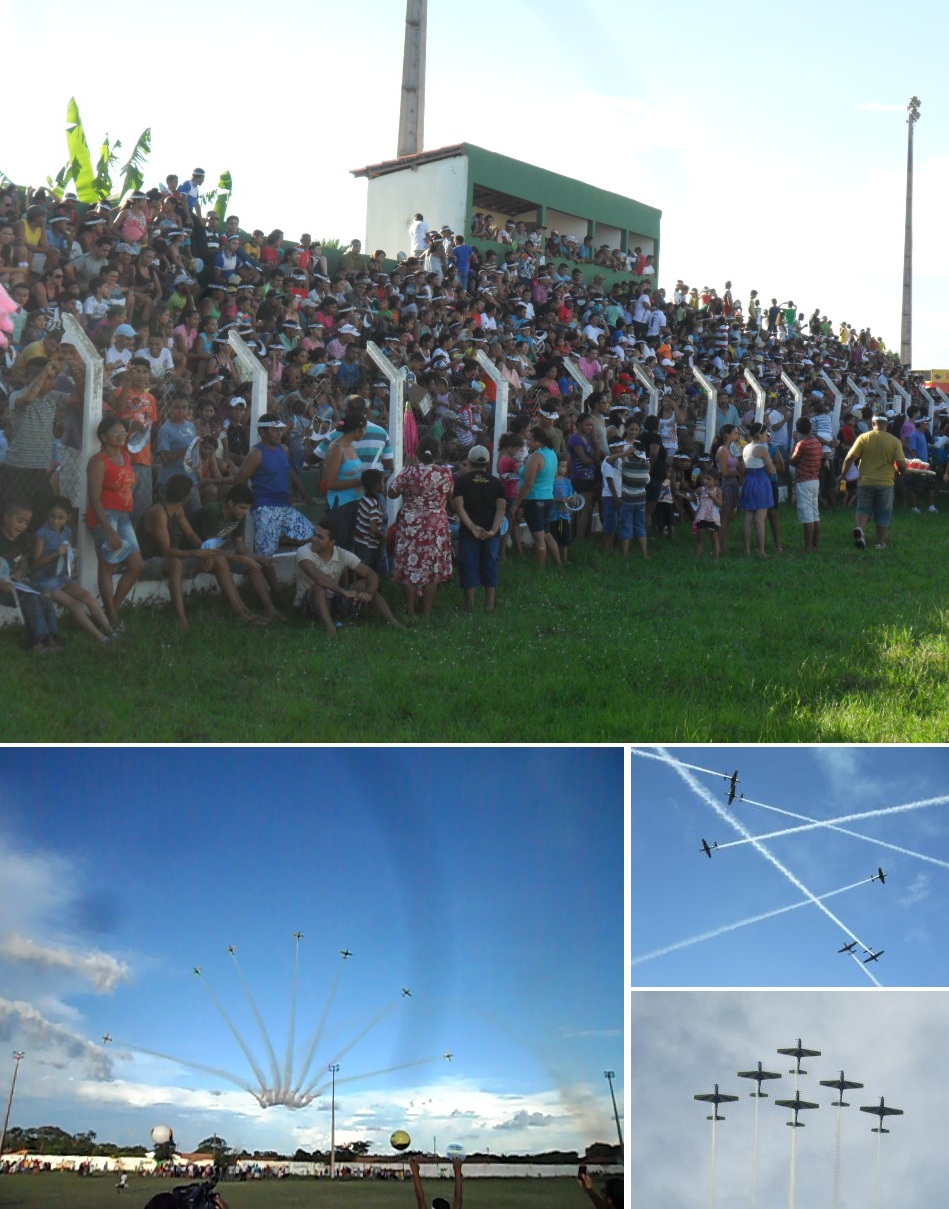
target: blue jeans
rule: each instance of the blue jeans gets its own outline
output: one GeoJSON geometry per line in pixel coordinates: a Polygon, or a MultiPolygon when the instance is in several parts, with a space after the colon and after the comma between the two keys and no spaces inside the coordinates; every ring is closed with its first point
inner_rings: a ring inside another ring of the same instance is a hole
{"type": "Polygon", "coordinates": [[[891,523],[894,499],[894,487],[863,485],[858,484],[856,512],[868,515],[875,524],[881,527],[887,527],[891,523]]]}
{"type": "Polygon", "coordinates": [[[486,539],[477,539],[466,529],[459,535],[459,564],[461,585],[464,590],[480,587],[496,587],[499,582],[499,555],[500,539],[497,535],[486,539]]]}

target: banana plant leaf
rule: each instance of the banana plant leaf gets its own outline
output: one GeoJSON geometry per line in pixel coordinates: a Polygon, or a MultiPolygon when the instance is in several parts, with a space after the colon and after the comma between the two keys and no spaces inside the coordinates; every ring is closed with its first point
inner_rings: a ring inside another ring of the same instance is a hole
{"type": "Polygon", "coordinates": [[[67,144],[71,159],[76,170],[74,175],[77,197],[80,202],[94,203],[101,199],[96,191],[95,186],[96,173],[93,165],[90,151],[83,128],[82,121],[75,98],[70,98],[67,108],[67,144]]]}
{"type": "Polygon", "coordinates": [[[123,195],[131,191],[142,189],[144,182],[144,169],[145,161],[151,150],[151,128],[146,128],[139,137],[128,160],[120,169],[123,177],[122,191],[123,195]]]}

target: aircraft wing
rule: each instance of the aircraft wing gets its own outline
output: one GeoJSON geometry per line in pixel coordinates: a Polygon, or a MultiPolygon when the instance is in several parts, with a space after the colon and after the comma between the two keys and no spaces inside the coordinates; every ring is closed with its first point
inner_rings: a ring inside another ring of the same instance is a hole
{"type": "Polygon", "coordinates": [[[776,1106],[780,1106],[792,1109],[815,1109],[820,1108],[818,1104],[801,1100],[775,1100],[774,1103],[776,1106]]]}
{"type": "Polygon", "coordinates": [[[839,1080],[821,1080],[820,1083],[822,1086],[826,1086],[841,1090],[848,1089],[857,1089],[863,1087],[863,1084],[856,1082],[837,1079],[839,1080]]]}
{"type": "Polygon", "coordinates": [[[694,1095],[694,1099],[707,1102],[718,1103],[738,1101],[739,1096],[721,1093],[708,1093],[706,1094],[698,1094],[694,1095]]]}
{"type": "Polygon", "coordinates": [[[879,1109],[875,1109],[874,1112],[882,1116],[887,1115],[903,1115],[903,1110],[902,1110],[885,1106],[879,1109]]]}
{"type": "Polygon", "coordinates": [[[739,1078],[740,1077],[766,1080],[770,1079],[781,1078],[781,1074],[772,1072],[753,1070],[755,1071],[737,1072],[739,1078]]]}
{"type": "Polygon", "coordinates": [[[821,1051],[803,1048],[798,1048],[783,1048],[776,1051],[781,1054],[796,1057],[802,1057],[821,1056],[821,1051]]]}

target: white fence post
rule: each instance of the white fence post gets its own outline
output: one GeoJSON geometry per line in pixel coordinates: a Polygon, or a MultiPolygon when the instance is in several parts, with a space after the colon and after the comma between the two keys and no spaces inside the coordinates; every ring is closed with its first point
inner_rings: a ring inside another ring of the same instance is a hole
{"type": "Polygon", "coordinates": [[[237,362],[246,373],[246,379],[251,383],[250,416],[250,433],[252,444],[256,433],[258,420],[267,411],[268,389],[268,378],[266,369],[255,353],[235,330],[231,329],[228,334],[229,343],[234,351],[237,362]]]}
{"type": "Polygon", "coordinates": [[[64,331],[70,337],[85,367],[85,377],[82,436],[80,458],[80,503],[76,537],[79,582],[83,587],[96,595],[98,563],[93,536],[84,519],[88,504],[86,468],[90,459],[100,449],[96,430],[102,418],[102,410],[104,383],[104,360],[77,320],[71,313],[64,313],[63,318],[64,331]]]}
{"type": "Polygon", "coordinates": [[[781,380],[788,390],[794,400],[792,414],[792,446],[793,444],[793,435],[796,430],[797,421],[800,419],[803,408],[803,389],[791,379],[787,372],[782,370],[781,375],[781,380]]]}
{"type": "Polygon", "coordinates": [[[904,387],[894,379],[890,379],[890,383],[895,393],[899,395],[904,405],[904,410],[911,404],[911,397],[904,387]]]}
{"type": "Polygon", "coordinates": [[[832,414],[832,425],[834,433],[839,432],[842,400],[842,393],[827,373],[826,370],[821,370],[819,375],[831,391],[834,398],[834,406],[832,414]]]}
{"type": "Polygon", "coordinates": [[[494,412],[493,441],[492,450],[492,472],[497,475],[498,449],[499,438],[506,432],[508,415],[510,385],[487,355],[484,350],[478,349],[475,355],[478,362],[496,386],[496,398],[494,412]]]}
{"type": "Polygon", "coordinates": [[[657,415],[659,408],[659,391],[657,386],[647,375],[639,362],[633,361],[631,365],[635,376],[645,389],[649,397],[649,402],[647,410],[647,415],[657,415]]]}
{"type": "MultiPolygon", "coordinates": [[[[405,396],[405,376],[391,361],[374,341],[368,341],[367,351],[371,359],[389,383],[389,404],[388,408],[390,441],[393,449],[393,466],[395,475],[400,472],[404,463],[404,418],[405,396]]],[[[389,525],[394,523],[400,503],[400,499],[387,501],[387,513],[389,525]]]]}
{"type": "Polygon", "coordinates": [[[861,410],[866,404],[866,392],[859,385],[851,375],[848,375],[847,380],[848,385],[856,397],[858,402],[858,406],[861,410]]]}
{"type": "Polygon", "coordinates": [[[572,378],[577,382],[581,389],[581,399],[585,409],[586,400],[593,391],[593,387],[590,381],[581,371],[572,358],[565,357],[563,360],[565,368],[572,378]]]}
{"type": "Polygon", "coordinates": [[[697,368],[693,367],[692,371],[693,375],[705,391],[707,396],[707,403],[704,446],[705,452],[709,453],[717,432],[717,407],[718,389],[706,375],[697,368]]]}
{"type": "Polygon", "coordinates": [[[766,391],[749,368],[745,368],[742,375],[751,387],[756,399],[755,420],[759,423],[763,423],[766,401],[766,391]]]}

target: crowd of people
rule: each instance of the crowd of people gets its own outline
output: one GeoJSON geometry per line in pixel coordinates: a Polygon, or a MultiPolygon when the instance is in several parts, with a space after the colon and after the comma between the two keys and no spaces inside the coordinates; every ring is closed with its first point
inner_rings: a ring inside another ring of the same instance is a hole
{"type": "Polygon", "coordinates": [[[439,587],[458,576],[461,607],[494,609],[503,559],[532,551],[539,567],[569,564],[571,543],[593,541],[622,557],[688,527],[699,555],[725,556],[739,511],[742,546],[747,553],[783,549],[781,501],[794,497],[807,551],[819,549],[820,509],[854,506],[854,544],[886,544],[895,487],[909,508],[936,511],[937,489],[949,476],[949,425],[910,372],[871,331],[750,292],[744,303],[725,288],[657,287],[652,259],[638,248],[624,258],[521,222],[476,214],[468,236],[415,215],[407,228],[408,252],[393,258],[353,240],[339,257],[310,236],[254,229],[202,205],[203,170],[183,183],[171,175],[157,188],[86,208],[46,192],[0,189],[0,284],[11,301],[0,385],[0,603],[18,604],[35,654],[61,650],[58,617],[66,609],[90,639],[104,645],[122,637],[121,606],[142,578],[166,579],[178,626],[187,627],[184,582],[203,571],[214,575],[235,618],[258,627],[286,615],[274,559],[288,550],[295,559],[295,607],[334,637],[364,606],[393,627],[430,614],[439,587]],[[85,365],[63,322],[71,314],[104,358],[105,380],[98,452],[83,459],[85,365]],[[394,474],[387,383],[365,349],[373,340],[406,376],[405,465],[394,474]],[[267,371],[267,410],[251,432],[248,385],[228,339],[237,331],[267,371]],[[74,555],[79,524],[94,532],[99,596],[79,587],[74,555]],[[476,357],[483,352],[509,387],[509,424],[494,448],[495,383],[476,357]],[[763,416],[744,373],[748,368],[767,393],[763,416]],[[695,371],[718,392],[709,435],[708,396],[695,371]],[[402,608],[386,600],[385,579],[401,586],[402,608]],[[804,396],[803,411],[795,426],[790,381],[804,396]],[[395,525],[387,525],[386,499],[402,501],[395,525]],[[598,266],[630,274],[608,285],[598,266]],[[835,387],[846,399],[834,424],[835,387]]]}

